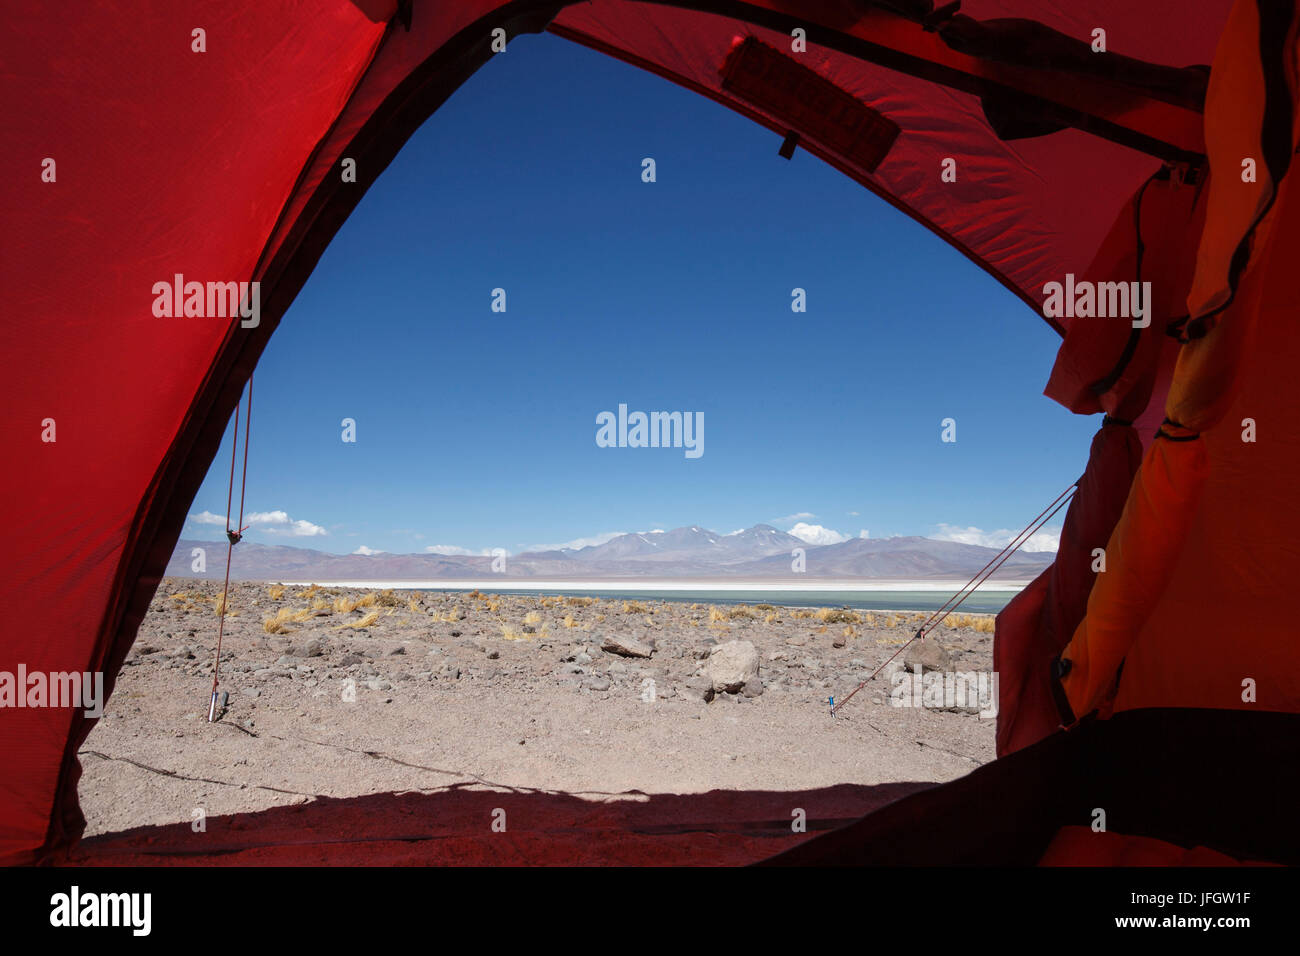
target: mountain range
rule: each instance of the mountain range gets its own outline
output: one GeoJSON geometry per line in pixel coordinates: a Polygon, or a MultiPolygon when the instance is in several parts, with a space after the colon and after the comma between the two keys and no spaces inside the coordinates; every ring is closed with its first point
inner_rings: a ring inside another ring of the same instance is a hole
{"type": "MultiPolygon", "coordinates": [[[[872,539],[854,538],[836,544],[813,545],[767,524],[760,524],[733,534],[721,534],[698,526],[620,535],[602,544],[579,548],[526,552],[506,557],[505,573],[493,573],[491,556],[383,553],[338,555],[311,549],[243,541],[235,547],[230,574],[237,580],[343,581],[472,580],[496,577],[589,580],[641,578],[652,579],[819,579],[944,580],[972,577],[999,553],[997,549],[914,536],[872,539]],[[792,568],[796,548],[803,551],[804,571],[796,574],[792,568]]],[[[167,567],[168,576],[218,578],[225,574],[226,543],[181,539],[167,567]],[[192,571],[195,548],[204,549],[204,571],[192,571]]],[[[1015,552],[992,580],[1026,580],[1034,577],[1055,559],[1051,552],[1015,552]]]]}

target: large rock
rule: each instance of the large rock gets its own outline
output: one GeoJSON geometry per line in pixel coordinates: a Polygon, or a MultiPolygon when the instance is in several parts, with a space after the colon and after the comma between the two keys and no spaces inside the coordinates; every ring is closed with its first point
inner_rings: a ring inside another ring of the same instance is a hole
{"type": "Polygon", "coordinates": [[[912,644],[904,656],[904,663],[914,672],[917,666],[921,667],[922,671],[942,671],[946,672],[952,670],[952,656],[949,651],[940,645],[933,639],[927,638],[912,644]]]}
{"type": "Polygon", "coordinates": [[[716,692],[737,693],[750,681],[756,681],[759,669],[759,655],[753,644],[748,641],[733,640],[717,646],[709,657],[707,671],[716,692]]]}
{"type": "Polygon", "coordinates": [[[601,644],[601,650],[627,657],[648,658],[652,655],[654,648],[648,643],[630,636],[620,635],[605,635],[601,644]]]}

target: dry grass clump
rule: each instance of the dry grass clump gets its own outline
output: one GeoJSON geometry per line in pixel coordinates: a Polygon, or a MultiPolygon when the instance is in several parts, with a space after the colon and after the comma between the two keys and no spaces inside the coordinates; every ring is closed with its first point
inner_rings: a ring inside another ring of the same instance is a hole
{"type": "Polygon", "coordinates": [[[500,605],[500,599],[496,600],[489,600],[485,601],[486,609],[491,613],[495,614],[499,613],[500,605]]]}
{"type": "Polygon", "coordinates": [[[444,613],[436,618],[442,622],[453,623],[464,618],[463,612],[459,606],[454,606],[444,613]]]}
{"type": "Polygon", "coordinates": [[[841,630],[841,635],[847,639],[856,638],[857,634],[855,628],[851,625],[847,625],[841,630]]]}
{"type": "Polygon", "coordinates": [[[479,590],[476,589],[468,594],[468,598],[473,599],[483,599],[484,597],[479,590]]]}
{"type": "Polygon", "coordinates": [[[318,596],[312,600],[311,608],[316,611],[331,609],[331,603],[325,596],[318,596]]]}
{"type": "Polygon", "coordinates": [[[341,596],[336,598],[333,604],[334,611],[338,613],[350,613],[358,607],[359,602],[355,599],[341,596]]]}
{"type": "Polygon", "coordinates": [[[816,612],[816,618],[828,624],[835,623],[862,623],[859,615],[850,610],[842,608],[825,608],[816,612]]]}
{"type": "Polygon", "coordinates": [[[647,607],[639,602],[635,601],[624,601],[622,607],[624,614],[629,614],[638,613],[643,614],[648,613],[647,607]]]}
{"type": "Polygon", "coordinates": [[[532,636],[526,632],[515,630],[513,626],[505,622],[502,626],[502,635],[505,640],[514,641],[524,640],[525,641],[530,640],[532,636]]]}
{"type": "Polygon", "coordinates": [[[763,619],[765,624],[781,623],[775,612],[768,612],[763,619]]]}
{"type": "Polygon", "coordinates": [[[738,605],[731,608],[727,615],[731,619],[755,619],[757,616],[754,611],[744,605],[738,605]]]}
{"type": "Polygon", "coordinates": [[[268,587],[267,592],[271,600],[278,600],[282,599],[286,589],[284,585],[273,585],[268,587]]]}
{"type": "Polygon", "coordinates": [[[709,613],[708,618],[710,622],[719,622],[727,619],[727,615],[720,609],[715,606],[711,606],[709,609],[709,613]]]}
{"type": "Polygon", "coordinates": [[[755,605],[755,611],[772,612],[776,610],[775,606],[767,603],[764,603],[755,605]]]}
{"type": "Polygon", "coordinates": [[[376,599],[377,604],[384,607],[396,607],[400,606],[404,603],[402,599],[395,594],[394,590],[390,588],[380,592],[376,599]]]}
{"type": "Polygon", "coordinates": [[[973,629],[980,633],[994,633],[996,618],[990,615],[961,614],[949,616],[944,622],[948,627],[956,629],[961,628],[968,628],[973,629]]]}
{"type": "Polygon", "coordinates": [[[321,590],[319,586],[313,583],[307,588],[297,594],[297,598],[307,600],[315,596],[317,592],[321,590]]]}
{"type": "Polygon", "coordinates": [[[371,610],[360,619],[351,625],[354,629],[368,628],[373,625],[378,619],[380,615],[378,610],[371,610]]]}
{"type": "Polygon", "coordinates": [[[541,622],[541,615],[535,611],[530,611],[525,616],[523,620],[524,624],[535,626],[541,622]]]}
{"type": "Polygon", "coordinates": [[[417,614],[422,613],[422,606],[420,602],[420,598],[418,594],[413,594],[408,598],[407,606],[410,611],[417,614]]]}
{"type": "Polygon", "coordinates": [[[273,615],[266,617],[263,622],[263,631],[269,634],[276,634],[285,632],[288,629],[287,624],[293,619],[294,613],[292,609],[286,607],[280,609],[273,615]]]}
{"type": "Polygon", "coordinates": [[[364,607],[373,607],[376,603],[378,597],[372,592],[366,594],[356,601],[355,606],[359,608],[364,607]]]}
{"type": "Polygon", "coordinates": [[[574,607],[587,607],[599,602],[599,598],[586,596],[570,596],[565,599],[565,603],[569,606],[574,607]]]}
{"type": "Polygon", "coordinates": [[[569,614],[563,619],[562,623],[565,628],[573,628],[577,626],[577,622],[571,614],[569,614]]]}

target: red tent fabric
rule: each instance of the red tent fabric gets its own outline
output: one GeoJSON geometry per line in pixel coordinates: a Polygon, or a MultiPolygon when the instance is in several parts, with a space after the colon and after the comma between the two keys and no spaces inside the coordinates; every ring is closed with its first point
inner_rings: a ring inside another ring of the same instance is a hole
{"type": "MultiPolygon", "coordinates": [[[[5,364],[3,439],[14,455],[0,482],[8,544],[0,587],[4,605],[40,608],[0,637],[0,671],[103,671],[110,689],[243,386],[269,337],[336,231],[410,134],[475,70],[491,63],[493,33],[549,32],[649,69],[753,118],[840,169],[935,232],[995,276],[1041,316],[1043,284],[1087,272],[1111,235],[1112,269],[1123,274],[1136,247],[1116,224],[1147,181],[1164,169],[1176,182],[1205,169],[1203,90],[1231,0],[1086,0],[1062,6],[1018,0],[967,0],[958,11],[923,0],[758,0],[734,2],[331,0],[148,2],[128,17],[112,5],[65,6],[37,0],[7,10],[0,48],[4,125],[0,195],[6,222],[0,280],[10,299],[0,332],[5,364]],[[178,275],[196,281],[260,281],[260,323],[156,316],[153,287],[178,275]],[[866,160],[801,92],[828,87],[865,105],[899,130],[878,164],[866,160]],[[778,52],[775,65],[743,93],[724,81],[728,59],[747,36],[778,52]],[[338,175],[343,158],[356,160],[356,182],[338,175]],[[807,51],[790,49],[795,28],[806,30],[807,51]],[[1097,28],[1105,31],[1107,53],[1092,52],[1097,28]],[[940,175],[946,158],[955,160],[955,182],[940,175]]],[[[92,722],[71,709],[3,708],[0,722],[0,862],[33,862],[69,845],[81,832],[76,753],[92,722]]],[[[1139,359],[1111,392],[1134,403],[1130,417],[1161,410],[1165,345],[1157,334],[1139,341],[1139,359]]],[[[1092,331],[1070,344],[1071,369],[1106,365],[1114,342],[1092,331]]],[[[1190,208],[1177,190],[1149,207],[1163,238],[1190,208]]],[[[1161,266],[1161,281],[1188,267],[1185,255],[1161,266]]],[[[1064,582],[1052,592],[1074,605],[1064,582]]]]}

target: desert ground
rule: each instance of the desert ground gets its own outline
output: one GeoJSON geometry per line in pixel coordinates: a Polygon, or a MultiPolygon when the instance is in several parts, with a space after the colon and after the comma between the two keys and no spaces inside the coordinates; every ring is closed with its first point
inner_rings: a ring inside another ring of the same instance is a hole
{"type": "Polygon", "coordinates": [[[568,861],[608,863],[664,861],[746,862],[769,855],[914,790],[963,775],[994,757],[994,721],[966,707],[890,706],[894,671],[902,666],[965,672],[991,671],[992,618],[956,615],[907,651],[832,718],[827,697],[841,699],[904,645],[925,614],[539,596],[231,584],[220,664],[220,689],[230,695],[220,720],[207,722],[221,583],[166,578],[160,587],[100,720],[81,750],[80,797],[87,824],[81,862],[283,863],[284,844],[293,844],[292,862],[353,862],[355,845],[366,844],[366,862],[527,863],[567,854],[568,861]]]}

